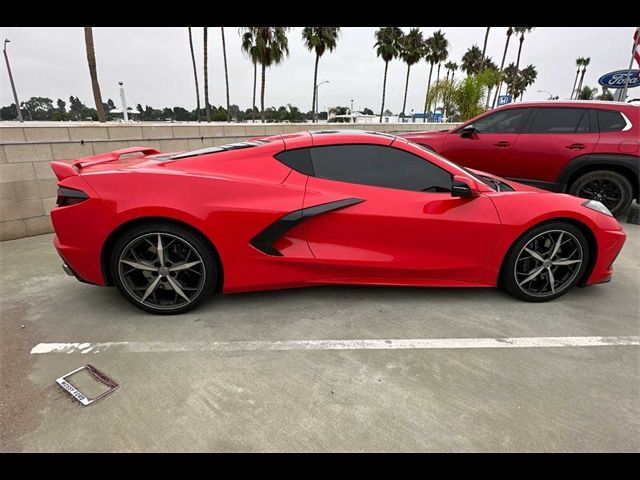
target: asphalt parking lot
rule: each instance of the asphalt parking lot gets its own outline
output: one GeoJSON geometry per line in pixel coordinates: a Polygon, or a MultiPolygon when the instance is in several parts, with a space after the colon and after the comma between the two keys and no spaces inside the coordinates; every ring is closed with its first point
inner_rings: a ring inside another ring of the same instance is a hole
{"type": "Polygon", "coordinates": [[[1,243],[0,398],[0,451],[556,451],[640,451],[640,228],[624,223],[628,236],[611,283],[574,291],[548,304],[520,303],[499,290],[329,287],[234,295],[213,299],[191,314],[156,317],[136,310],[113,289],[85,285],[63,274],[50,234],[1,243]],[[56,378],[89,362],[121,383],[117,392],[85,408],[54,383],[56,378]],[[593,340],[558,340],[560,347],[531,346],[532,337],[579,337],[593,340]],[[598,337],[609,337],[610,345],[600,345],[598,337]],[[52,344],[83,344],[56,349],[52,344]],[[527,348],[498,348],[502,343],[527,348]]]}

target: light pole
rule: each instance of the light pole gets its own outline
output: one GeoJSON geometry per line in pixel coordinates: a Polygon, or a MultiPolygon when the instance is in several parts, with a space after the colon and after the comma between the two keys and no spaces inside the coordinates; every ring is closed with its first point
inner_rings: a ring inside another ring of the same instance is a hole
{"type": "Polygon", "coordinates": [[[123,119],[126,124],[128,121],[128,113],[126,103],[125,94],[122,81],[119,82],[120,88],[120,92],[121,102],[123,114],[123,119]]]}
{"type": "Polygon", "coordinates": [[[23,123],[23,119],[17,94],[11,70],[6,48],[6,44],[11,41],[5,38],[3,47],[3,51],[6,63],[9,77],[12,89],[17,112],[18,120],[23,123]]]}
{"type": "Polygon", "coordinates": [[[353,104],[354,100],[352,98],[350,101],[350,110],[351,122],[354,122],[353,109],[353,104]]]}
{"type": "Polygon", "coordinates": [[[330,83],[330,81],[324,81],[319,83],[315,85],[316,100],[314,120],[316,124],[318,122],[319,111],[318,113],[319,106],[318,108],[319,102],[318,96],[319,90],[319,86],[326,83],[330,83]]]}
{"type": "Polygon", "coordinates": [[[545,90],[538,90],[537,93],[545,93],[549,95],[548,101],[549,100],[553,100],[555,99],[555,95],[545,90]]]}

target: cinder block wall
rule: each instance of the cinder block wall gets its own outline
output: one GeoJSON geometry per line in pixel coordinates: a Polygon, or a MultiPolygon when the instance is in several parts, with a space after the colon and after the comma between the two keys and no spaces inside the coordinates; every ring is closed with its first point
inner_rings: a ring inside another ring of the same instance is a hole
{"type": "Polygon", "coordinates": [[[56,123],[43,122],[39,124],[26,123],[18,126],[14,123],[0,124],[0,241],[53,232],[48,212],[55,206],[56,194],[56,180],[49,165],[49,161],[74,159],[132,146],[147,146],[156,148],[161,151],[181,151],[241,141],[253,136],[282,134],[311,129],[362,129],[398,133],[421,130],[437,130],[451,128],[454,124],[405,123],[401,124],[248,124],[177,124],[155,123],[122,124],[56,123]]]}

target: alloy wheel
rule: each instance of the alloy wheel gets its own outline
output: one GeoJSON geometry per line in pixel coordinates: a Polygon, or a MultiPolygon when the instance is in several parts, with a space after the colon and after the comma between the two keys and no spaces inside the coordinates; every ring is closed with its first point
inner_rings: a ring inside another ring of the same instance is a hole
{"type": "Polygon", "coordinates": [[[206,276],[205,265],[197,250],[185,239],[168,233],[155,232],[140,235],[126,245],[118,259],[118,271],[122,284],[129,294],[140,303],[153,309],[167,311],[184,307],[196,299],[203,288],[206,276]]]}
{"type": "Polygon", "coordinates": [[[515,278],[518,286],[521,290],[529,295],[540,297],[555,295],[571,285],[581,268],[584,257],[582,245],[574,235],[564,230],[548,230],[531,239],[522,249],[519,253],[515,265],[515,278]]]}
{"type": "Polygon", "coordinates": [[[608,179],[594,179],[581,187],[577,194],[578,196],[599,201],[605,205],[610,210],[614,211],[622,199],[623,193],[618,183],[608,179]]]}

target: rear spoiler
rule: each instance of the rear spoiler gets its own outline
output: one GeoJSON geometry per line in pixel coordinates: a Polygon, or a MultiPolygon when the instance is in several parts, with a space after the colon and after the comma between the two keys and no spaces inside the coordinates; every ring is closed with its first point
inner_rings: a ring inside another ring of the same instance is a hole
{"type": "Polygon", "coordinates": [[[119,160],[121,156],[130,154],[141,153],[144,155],[152,155],[161,153],[158,150],[147,147],[130,147],[106,153],[86,157],[70,162],[63,162],[57,161],[51,162],[51,166],[58,180],[62,180],[70,176],[77,175],[80,170],[87,167],[119,160]]]}

